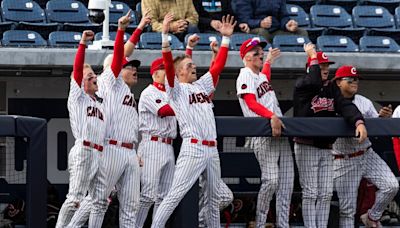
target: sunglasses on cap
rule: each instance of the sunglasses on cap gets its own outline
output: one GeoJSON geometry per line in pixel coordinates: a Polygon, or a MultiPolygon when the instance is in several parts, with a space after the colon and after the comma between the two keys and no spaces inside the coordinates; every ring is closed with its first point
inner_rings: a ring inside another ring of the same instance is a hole
{"type": "Polygon", "coordinates": [[[347,81],[347,83],[352,84],[350,83],[357,82],[359,81],[359,78],[357,77],[344,77],[341,79],[347,81]]]}
{"type": "Polygon", "coordinates": [[[256,37],[254,37],[247,45],[246,43],[246,48],[250,46],[254,46],[258,45],[261,41],[260,42],[260,38],[256,37]]]}

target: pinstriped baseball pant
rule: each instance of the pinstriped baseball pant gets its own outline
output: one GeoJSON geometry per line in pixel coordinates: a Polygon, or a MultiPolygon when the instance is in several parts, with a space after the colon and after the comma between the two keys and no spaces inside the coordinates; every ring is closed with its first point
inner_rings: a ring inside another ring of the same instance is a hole
{"type": "Polygon", "coordinates": [[[154,206],[153,214],[154,216],[161,202],[167,194],[171,186],[175,168],[175,158],[172,145],[171,145],[156,141],[142,141],[139,145],[138,154],[143,159],[143,165],[141,175],[141,190],[139,206],[136,217],[136,227],[143,227],[145,221],[149,210],[152,204],[156,204],[154,206]]]}
{"type": "Polygon", "coordinates": [[[139,198],[140,188],[140,172],[138,159],[135,150],[131,150],[121,147],[113,145],[106,145],[104,148],[104,156],[100,165],[100,169],[106,174],[104,179],[98,177],[92,189],[90,187],[89,194],[85,199],[78,211],[75,214],[68,227],[82,227],[89,216],[89,228],[101,228],[103,221],[108,205],[107,199],[115,185],[117,189],[117,195],[120,203],[119,214],[119,223],[120,227],[131,228],[135,226],[135,216],[139,198]]]}
{"type": "Polygon", "coordinates": [[[327,227],[330,209],[330,205],[333,189],[333,158],[331,149],[322,149],[312,146],[295,143],[295,156],[299,172],[300,182],[302,189],[302,209],[304,225],[308,228],[320,228],[327,227]]]}
{"type": "Polygon", "coordinates": [[[260,137],[256,138],[253,138],[254,152],[260,166],[261,172],[261,185],[257,201],[257,206],[256,219],[257,227],[265,227],[270,202],[275,192],[277,201],[276,205],[277,215],[277,220],[276,227],[289,227],[289,213],[291,200],[291,196],[293,191],[294,179],[294,167],[292,154],[289,143],[287,138],[284,137],[280,138],[271,138],[260,137]]]}
{"type": "Polygon", "coordinates": [[[204,172],[204,176],[207,182],[206,189],[209,198],[207,206],[208,207],[207,220],[207,224],[211,227],[215,228],[220,226],[218,187],[218,183],[221,178],[219,157],[218,152],[216,147],[211,147],[190,143],[190,138],[184,138],[177,161],[172,185],[169,192],[160,205],[154,217],[153,221],[152,228],[161,228],[165,227],[166,222],[176,207],[185,195],[196,182],[200,175],[204,172]]]}
{"type": "Polygon", "coordinates": [[[357,157],[346,159],[334,159],[334,184],[339,198],[340,216],[340,227],[354,227],[354,217],[356,213],[358,188],[362,177],[367,179],[379,189],[376,193],[376,197],[374,205],[368,212],[371,219],[378,220],[381,218],[383,212],[387,206],[393,199],[398,191],[399,185],[396,178],[386,163],[370,148],[365,154],[357,157]]]}
{"type": "Polygon", "coordinates": [[[102,152],[100,152],[92,148],[75,144],[71,150],[68,156],[68,170],[70,174],[69,179],[69,191],[67,197],[60,210],[60,211],[56,226],[58,228],[62,228],[66,227],[78,209],[75,204],[78,203],[82,205],[82,201],[86,195],[89,188],[93,185],[93,181],[99,168],[99,163],[100,157],[102,152]]]}

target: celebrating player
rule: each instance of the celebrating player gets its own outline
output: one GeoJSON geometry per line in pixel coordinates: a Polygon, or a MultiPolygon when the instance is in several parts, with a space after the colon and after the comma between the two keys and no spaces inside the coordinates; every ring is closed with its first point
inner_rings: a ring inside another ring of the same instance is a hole
{"type": "Polygon", "coordinates": [[[178,57],[173,61],[167,33],[169,28],[169,24],[173,19],[173,14],[167,14],[164,19],[163,24],[162,44],[163,48],[163,56],[167,78],[167,91],[171,101],[170,103],[174,110],[179,124],[183,141],[175,169],[174,177],[171,189],[160,205],[154,218],[152,226],[154,228],[164,227],[167,220],[180,201],[193,185],[202,173],[206,171],[206,179],[207,183],[206,190],[209,198],[207,203],[208,209],[207,220],[210,227],[220,227],[218,187],[218,183],[220,176],[219,156],[216,146],[216,129],[214,116],[211,102],[209,96],[214,90],[220,74],[226,62],[229,46],[229,42],[235,25],[234,18],[228,15],[222,19],[222,25],[219,32],[223,35],[221,47],[216,58],[215,63],[207,73],[197,80],[196,67],[191,58],[186,56],[178,57]]]}
{"type": "MultiPolygon", "coordinates": [[[[333,146],[334,162],[334,184],[339,198],[340,218],[340,227],[353,227],[355,223],[354,219],[357,207],[357,196],[361,178],[365,178],[378,188],[373,206],[367,213],[361,216],[362,222],[368,227],[381,227],[379,220],[388,204],[392,201],[398,191],[399,185],[396,178],[384,160],[378,155],[374,151],[368,138],[364,142],[360,144],[356,138],[338,138],[333,146]]],[[[358,89],[359,76],[355,67],[351,66],[343,66],[337,69],[334,79],[344,97],[355,104],[365,118],[370,118],[385,117],[390,119],[392,112],[391,107],[383,107],[378,113],[369,99],[356,93],[358,89]]]]}
{"type": "Polygon", "coordinates": [[[68,101],[68,107],[72,132],[75,138],[75,143],[70,152],[68,158],[68,164],[70,176],[69,191],[65,201],[60,210],[56,226],[58,228],[63,228],[67,226],[76,211],[79,207],[87,192],[89,187],[93,183],[93,179],[99,168],[99,163],[104,141],[106,125],[106,116],[104,115],[102,99],[95,94],[98,89],[97,80],[97,76],[89,65],[84,63],[86,43],[94,37],[93,31],[84,31],[79,46],[75,59],[73,69],[73,75],[71,79],[68,101]]]}
{"type": "MultiPolygon", "coordinates": [[[[359,136],[359,142],[362,143],[367,137],[367,133],[362,115],[355,105],[350,101],[344,98],[336,84],[328,80],[329,66],[332,63],[324,53],[315,51],[315,47],[312,43],[304,44],[304,49],[308,56],[307,67],[307,74],[299,78],[296,82],[294,92],[294,117],[334,117],[337,113],[343,116],[348,124],[356,128],[356,136],[359,136]]],[[[313,138],[295,137],[295,156],[299,172],[300,182],[302,189],[302,210],[304,223],[306,227],[327,227],[330,209],[330,205],[333,189],[333,169],[332,146],[336,139],[335,137],[315,137],[313,138]]]]}
{"type": "Polygon", "coordinates": [[[265,227],[270,202],[275,192],[277,193],[276,199],[277,217],[277,227],[289,227],[289,210],[294,181],[294,171],[292,154],[289,143],[287,138],[280,138],[281,132],[283,125],[280,119],[282,115],[277,98],[271,84],[271,73],[270,66],[280,53],[279,49],[274,49],[270,48],[265,62],[263,67],[264,50],[262,49],[268,44],[256,37],[246,40],[241,46],[240,51],[240,55],[243,60],[245,67],[241,69],[236,84],[237,93],[242,111],[245,117],[264,117],[271,121],[272,133],[274,137],[270,138],[262,137],[252,138],[252,143],[255,155],[259,163],[261,171],[261,182],[262,182],[257,201],[256,224],[257,227],[265,227]]]}

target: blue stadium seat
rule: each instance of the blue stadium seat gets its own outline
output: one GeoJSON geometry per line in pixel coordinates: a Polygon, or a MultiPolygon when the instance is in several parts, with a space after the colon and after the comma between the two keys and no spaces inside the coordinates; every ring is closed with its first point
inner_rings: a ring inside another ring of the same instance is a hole
{"type": "Polygon", "coordinates": [[[359,43],[360,51],[363,52],[400,52],[400,48],[398,44],[391,38],[390,37],[378,36],[365,36],[360,39],[360,45],[359,43]]]}
{"type": "Polygon", "coordinates": [[[73,48],[78,46],[81,38],[81,33],[77,32],[70,32],[60,31],[56,31],[49,34],[49,38],[48,43],[49,41],[49,46],[54,47],[64,47],[73,48]]]}
{"type": "MultiPolygon", "coordinates": [[[[110,24],[118,24],[118,19],[123,16],[127,14],[127,13],[130,9],[130,7],[125,3],[117,1],[112,1],[110,5],[110,19],[109,17],[110,24]]],[[[138,24],[138,20],[137,22],[135,11],[132,10],[131,19],[131,24],[135,24],[134,25],[138,24]]]]}
{"type": "Polygon", "coordinates": [[[43,9],[36,2],[28,0],[3,0],[1,4],[2,12],[2,17],[4,21],[22,22],[20,21],[35,23],[46,23],[45,13],[43,9]]]}
{"type": "MultiPolygon", "coordinates": [[[[150,32],[149,33],[145,33],[141,34],[140,41],[140,47],[146,49],[157,49],[161,50],[162,43],[161,34],[162,33],[150,32]]],[[[171,34],[169,34],[169,39],[171,44],[171,48],[174,49],[179,49],[183,51],[184,47],[183,43],[179,41],[179,39],[175,36],[171,34]]]]}
{"type": "Polygon", "coordinates": [[[72,31],[81,32],[85,30],[91,30],[96,33],[102,31],[102,25],[89,23],[66,23],[62,26],[62,30],[65,31],[72,31]]]}
{"type": "MultiPolygon", "coordinates": [[[[197,50],[211,50],[209,44],[210,46],[211,41],[216,40],[220,46],[221,43],[221,39],[220,35],[213,33],[197,33],[197,34],[200,38],[199,42],[198,43],[195,47],[194,49],[197,50]]],[[[189,36],[193,34],[187,34],[184,39],[185,41],[185,45],[187,45],[188,39],[189,36]]]]}
{"type": "Polygon", "coordinates": [[[73,0],[49,0],[46,6],[47,17],[49,22],[66,23],[89,23],[88,14],[88,10],[81,2],[73,0]]]}
{"type": "Polygon", "coordinates": [[[330,27],[332,28],[328,28],[324,34],[325,35],[333,35],[346,36],[350,38],[356,43],[358,44],[360,38],[365,35],[366,31],[366,29],[364,28],[342,28],[330,27]]]}
{"type": "Polygon", "coordinates": [[[394,28],[395,26],[394,20],[392,15],[390,14],[388,10],[380,6],[357,6],[353,8],[353,16],[354,22],[356,27],[377,28],[394,28]]]}
{"type": "Polygon", "coordinates": [[[6,31],[3,35],[3,37],[2,42],[3,46],[12,46],[31,47],[42,47],[47,46],[47,41],[42,38],[40,34],[34,31],[22,30],[10,30],[12,31],[6,31]]]}
{"type": "Polygon", "coordinates": [[[310,22],[308,14],[304,11],[304,9],[299,6],[291,4],[287,4],[286,7],[291,19],[297,20],[299,28],[300,27],[308,27],[310,26],[310,22]]]}
{"type": "Polygon", "coordinates": [[[15,23],[11,22],[0,22],[0,39],[1,39],[4,32],[9,30],[13,30],[15,27],[16,26],[15,23]]]}
{"type": "Polygon", "coordinates": [[[397,28],[400,28],[400,6],[396,8],[395,11],[395,18],[397,26],[397,28]]]}
{"type": "Polygon", "coordinates": [[[400,0],[360,0],[360,4],[365,5],[381,6],[387,9],[388,9],[389,12],[393,14],[395,13],[395,8],[399,6],[400,2],[400,0]]]}
{"type": "Polygon", "coordinates": [[[358,2],[357,0],[325,0],[321,1],[322,4],[333,5],[341,6],[342,7],[349,13],[351,13],[354,6],[356,6],[358,2]]]}
{"type": "MultiPolygon", "coordinates": [[[[255,37],[259,37],[260,39],[261,40],[267,42],[264,37],[253,34],[239,33],[234,33],[231,37],[230,46],[231,50],[239,51],[240,49],[240,47],[245,40],[255,37]]],[[[269,46],[270,48],[271,46],[268,42],[268,44],[264,49],[264,50],[268,50],[269,46]]]]}
{"type": "MultiPolygon", "coordinates": [[[[95,36],[95,40],[101,40],[102,38],[103,32],[98,32],[100,33],[96,33],[95,36]]],[[[111,40],[115,40],[115,39],[117,32],[111,32],[109,33],[110,37],[109,39],[111,40]]],[[[126,33],[124,35],[124,41],[125,43],[128,39],[129,41],[130,35],[131,34],[126,33]]]]}
{"type": "Polygon", "coordinates": [[[310,15],[313,27],[335,27],[344,28],[353,27],[352,19],[351,15],[346,12],[342,7],[333,5],[315,5],[311,7],[310,11],[310,15]]]}
{"type": "Polygon", "coordinates": [[[366,35],[375,36],[385,36],[390,37],[396,41],[398,43],[400,43],[400,29],[369,29],[366,33],[366,35]]]}
{"type": "Polygon", "coordinates": [[[142,14],[141,7],[141,2],[138,2],[135,7],[135,11],[136,11],[138,15],[137,14],[138,18],[138,21],[140,21],[142,15],[140,14],[142,14]]]}
{"type": "Polygon", "coordinates": [[[311,6],[315,5],[318,2],[315,0],[287,0],[286,4],[293,4],[301,6],[308,14],[310,11],[311,6]]]}
{"type": "Polygon", "coordinates": [[[358,47],[349,37],[343,36],[324,35],[317,38],[317,46],[319,50],[326,52],[356,52],[359,50],[358,47]]]}
{"type": "Polygon", "coordinates": [[[304,51],[303,45],[310,42],[309,38],[295,35],[275,35],[273,39],[273,47],[275,48],[279,48],[281,51],[286,52],[299,52],[304,51]]]}
{"type": "Polygon", "coordinates": [[[313,42],[315,44],[318,37],[325,33],[326,29],[327,28],[321,27],[315,27],[313,28],[304,28],[307,32],[308,33],[308,37],[312,43],[313,42]]]}

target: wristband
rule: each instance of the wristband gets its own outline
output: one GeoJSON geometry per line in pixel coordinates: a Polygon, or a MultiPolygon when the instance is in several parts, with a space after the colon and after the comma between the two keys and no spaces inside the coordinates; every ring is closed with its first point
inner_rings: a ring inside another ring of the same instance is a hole
{"type": "Polygon", "coordinates": [[[169,43],[169,35],[167,34],[162,33],[161,35],[162,39],[162,43],[169,43]]]}
{"type": "Polygon", "coordinates": [[[225,45],[229,46],[230,40],[230,38],[226,36],[223,36],[222,38],[221,45],[225,45]]]}
{"type": "Polygon", "coordinates": [[[187,44],[186,49],[194,50],[193,49],[193,47],[191,47],[188,45],[187,44]]]}

